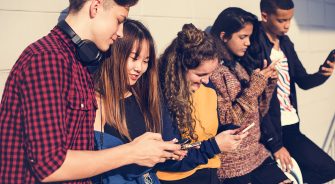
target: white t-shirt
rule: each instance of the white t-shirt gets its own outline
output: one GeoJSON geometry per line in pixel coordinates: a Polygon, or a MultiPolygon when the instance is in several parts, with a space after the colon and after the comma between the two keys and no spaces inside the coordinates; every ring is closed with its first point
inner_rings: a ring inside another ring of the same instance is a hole
{"type": "Polygon", "coordinates": [[[291,103],[289,98],[290,94],[290,82],[289,69],[287,59],[284,53],[280,50],[279,51],[273,48],[272,48],[270,57],[272,61],[276,61],[279,60],[279,61],[276,67],[278,71],[277,92],[277,96],[280,104],[281,120],[281,124],[282,126],[294,124],[299,122],[299,118],[297,114],[296,110],[291,103]]]}

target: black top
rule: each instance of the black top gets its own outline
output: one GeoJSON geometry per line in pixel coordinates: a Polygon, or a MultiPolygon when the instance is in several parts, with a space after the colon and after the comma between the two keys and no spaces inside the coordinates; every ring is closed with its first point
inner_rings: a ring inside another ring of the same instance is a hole
{"type": "MultiPolygon", "coordinates": [[[[279,37],[280,45],[281,50],[282,50],[287,58],[288,62],[290,81],[290,94],[289,98],[294,108],[298,111],[297,102],[297,98],[295,84],[296,84],[302,89],[306,90],[320,85],[326,81],[329,77],[324,76],[319,72],[312,74],[308,74],[299,59],[295,50],[294,45],[291,41],[288,36],[284,35],[284,36],[279,37]]],[[[277,89],[275,89],[270,104],[269,110],[267,114],[262,120],[261,127],[262,135],[261,140],[269,150],[273,153],[279,150],[283,146],[282,139],[281,118],[280,107],[279,101],[277,97],[277,89]]],[[[262,54],[262,60],[266,58],[268,62],[271,62],[270,55],[273,47],[273,43],[269,40],[261,24],[260,23],[259,36],[259,44],[261,48],[262,54]]]]}
{"type": "MultiPolygon", "coordinates": [[[[208,139],[210,140],[203,141],[199,149],[193,148],[188,150],[188,154],[182,161],[168,160],[165,163],[157,164],[154,169],[165,171],[186,171],[191,170],[197,166],[201,164],[206,164],[210,158],[213,158],[216,154],[220,153],[219,147],[214,139],[208,139]]],[[[125,99],[126,122],[129,130],[130,136],[133,139],[145,133],[146,129],[143,115],[138,104],[134,95],[133,95],[125,99]]],[[[163,140],[168,141],[172,140],[174,137],[181,141],[181,136],[176,124],[165,106],[163,104],[162,109],[162,119],[163,123],[162,128],[162,136],[163,140]]],[[[111,126],[106,124],[104,128],[105,132],[121,139],[125,143],[130,141],[121,135],[115,128],[111,126]]],[[[137,168],[134,163],[132,167],[127,168],[130,172],[130,168],[136,170],[138,172],[146,169],[146,167],[137,166],[137,168]]]]}
{"type": "MultiPolygon", "coordinates": [[[[146,131],[146,127],[143,115],[138,104],[134,95],[132,95],[124,99],[125,104],[126,122],[127,126],[131,139],[134,139],[139,136],[145,133],[146,131]]],[[[123,142],[128,143],[129,141],[128,139],[120,134],[118,130],[106,123],[105,127],[104,128],[105,132],[116,137],[120,138],[123,142]]]]}

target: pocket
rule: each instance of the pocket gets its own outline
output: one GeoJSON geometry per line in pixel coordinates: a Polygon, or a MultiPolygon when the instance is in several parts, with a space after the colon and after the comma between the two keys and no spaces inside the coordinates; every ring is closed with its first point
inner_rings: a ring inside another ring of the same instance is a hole
{"type": "Polygon", "coordinates": [[[71,95],[67,97],[67,106],[71,109],[75,110],[79,110],[86,111],[93,110],[97,109],[97,105],[95,99],[91,98],[90,100],[87,96],[71,95]]]}

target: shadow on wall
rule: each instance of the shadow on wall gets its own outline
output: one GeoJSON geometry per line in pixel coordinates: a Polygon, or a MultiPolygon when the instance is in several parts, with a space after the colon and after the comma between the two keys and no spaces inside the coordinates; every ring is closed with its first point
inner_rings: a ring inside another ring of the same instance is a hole
{"type": "Polygon", "coordinates": [[[334,21],[335,13],[335,0],[317,0],[319,1],[311,0],[296,0],[295,2],[294,0],[295,6],[295,15],[294,17],[296,21],[299,28],[311,30],[311,29],[316,30],[327,30],[334,31],[335,29],[335,19],[334,21]]]}

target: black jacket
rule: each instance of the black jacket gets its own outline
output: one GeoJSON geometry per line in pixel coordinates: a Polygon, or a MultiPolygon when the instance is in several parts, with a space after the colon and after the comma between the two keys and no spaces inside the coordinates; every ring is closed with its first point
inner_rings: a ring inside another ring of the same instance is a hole
{"type": "MultiPolygon", "coordinates": [[[[291,41],[288,36],[284,35],[279,38],[280,42],[280,47],[283,52],[287,58],[288,62],[290,81],[290,94],[289,98],[294,108],[298,111],[297,104],[297,100],[295,84],[296,84],[302,89],[306,90],[320,85],[326,81],[329,77],[324,76],[319,72],[312,74],[308,74],[300,61],[294,48],[294,45],[291,41]]],[[[277,97],[277,89],[275,89],[270,103],[270,107],[268,113],[262,118],[261,129],[262,132],[261,141],[273,154],[283,146],[282,137],[281,119],[280,106],[279,101],[277,97]]],[[[268,38],[261,24],[260,23],[259,36],[259,44],[261,48],[261,52],[262,62],[265,58],[269,62],[271,62],[270,56],[273,45],[268,38]]]]}

